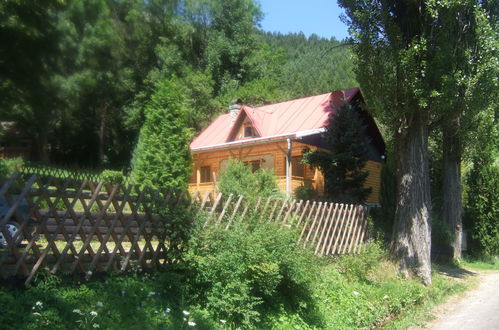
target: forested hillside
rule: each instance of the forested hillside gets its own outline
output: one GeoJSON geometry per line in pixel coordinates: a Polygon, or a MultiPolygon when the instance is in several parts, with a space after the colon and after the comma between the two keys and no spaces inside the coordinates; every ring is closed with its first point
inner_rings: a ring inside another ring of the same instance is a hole
{"type": "Polygon", "coordinates": [[[286,35],[267,34],[257,28],[262,15],[258,4],[251,0],[183,0],[69,1],[43,0],[35,3],[11,1],[0,3],[0,34],[3,39],[0,50],[0,117],[2,121],[15,121],[18,130],[34,139],[34,159],[52,163],[121,168],[128,167],[145,117],[144,110],[151,97],[167,79],[180,87],[181,99],[184,103],[186,126],[198,132],[217,114],[226,110],[231,100],[237,98],[254,105],[328,92],[335,89],[356,86],[349,46],[334,40],[321,39],[314,36],[307,38],[302,34],[286,35]]]}
{"type": "Polygon", "coordinates": [[[263,35],[263,40],[271,45],[272,49],[280,49],[284,55],[285,58],[279,80],[280,87],[284,93],[288,93],[290,98],[301,97],[328,92],[334,90],[349,88],[358,86],[353,71],[352,53],[348,43],[338,41],[334,39],[324,39],[312,34],[308,39],[302,34],[273,34],[267,33],[263,35]]]}

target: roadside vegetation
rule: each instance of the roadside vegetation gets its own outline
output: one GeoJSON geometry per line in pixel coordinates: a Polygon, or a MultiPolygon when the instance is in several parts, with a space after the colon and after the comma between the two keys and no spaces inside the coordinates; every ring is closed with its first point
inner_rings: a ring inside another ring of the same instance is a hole
{"type": "Polygon", "coordinates": [[[33,284],[23,289],[15,282],[3,281],[0,293],[0,303],[3,307],[0,320],[5,329],[35,329],[47,327],[62,329],[74,327],[86,329],[97,328],[138,328],[165,329],[199,328],[203,329],[254,328],[304,329],[313,328],[370,328],[383,325],[397,317],[411,313],[419,307],[465,289],[466,282],[454,280],[434,271],[434,284],[428,288],[416,279],[406,280],[398,277],[395,265],[387,259],[387,254],[381,243],[372,241],[362,254],[329,258],[316,258],[311,252],[296,245],[296,233],[276,228],[270,224],[251,229],[239,227],[229,231],[213,228],[195,232],[181,262],[154,273],[143,273],[140,269],[121,276],[105,275],[86,281],[82,278],[68,278],[52,276],[39,276],[33,284]]]}

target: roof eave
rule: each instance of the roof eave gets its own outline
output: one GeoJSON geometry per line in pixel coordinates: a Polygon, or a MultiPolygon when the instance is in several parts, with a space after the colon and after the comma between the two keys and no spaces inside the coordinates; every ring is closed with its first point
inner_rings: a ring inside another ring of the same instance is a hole
{"type": "Polygon", "coordinates": [[[242,146],[246,146],[286,140],[288,139],[297,140],[301,139],[303,137],[323,133],[325,130],[325,128],[320,128],[316,129],[290,133],[286,133],[268,137],[263,137],[246,140],[233,141],[220,144],[206,146],[194,148],[190,149],[194,153],[217,150],[225,149],[229,149],[235,147],[242,146]]]}

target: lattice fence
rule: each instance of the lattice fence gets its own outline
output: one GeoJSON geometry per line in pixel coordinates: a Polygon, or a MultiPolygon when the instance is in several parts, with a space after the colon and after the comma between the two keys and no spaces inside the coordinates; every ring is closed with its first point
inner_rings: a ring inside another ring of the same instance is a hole
{"type": "Polygon", "coordinates": [[[208,192],[202,197],[198,192],[192,198],[199,202],[200,208],[209,211],[205,226],[222,226],[228,230],[238,222],[247,225],[256,225],[260,222],[274,222],[285,228],[291,228],[299,232],[299,244],[305,247],[311,247],[317,255],[324,256],[329,255],[351,253],[359,253],[368,238],[368,210],[367,206],[323,202],[267,198],[262,198],[252,201],[245,201],[243,196],[229,196],[224,199],[221,193],[215,194],[208,192]]]}
{"type": "Polygon", "coordinates": [[[42,269],[51,273],[90,273],[96,271],[124,271],[133,265],[148,268],[171,262],[170,251],[176,247],[168,236],[165,230],[167,223],[154,213],[155,206],[176,205],[190,206],[189,201],[184,193],[167,192],[162,190],[140,189],[132,185],[124,186],[90,182],[86,180],[78,183],[73,180],[40,180],[35,174],[26,181],[17,174],[5,181],[0,190],[0,199],[3,203],[0,227],[4,245],[0,250],[0,276],[19,274],[26,276],[26,283],[30,282],[35,274],[42,269]],[[14,225],[19,228],[13,237],[9,230],[14,225]]]}
{"type": "Polygon", "coordinates": [[[88,180],[94,182],[100,182],[100,172],[86,169],[69,168],[50,166],[43,164],[39,164],[31,162],[26,162],[20,170],[21,174],[27,179],[33,175],[33,173],[37,175],[39,179],[42,178],[46,180],[50,180],[54,178],[59,179],[69,179],[73,180],[78,181],[88,180]]]}
{"type": "Polygon", "coordinates": [[[113,185],[83,181],[40,178],[34,174],[27,180],[15,173],[11,178],[5,181],[0,188],[1,215],[0,220],[0,241],[5,245],[0,247],[0,277],[20,274],[24,275],[28,284],[37,272],[62,273],[88,273],[107,271],[123,272],[131,267],[155,268],[166,263],[176,262],[176,251],[184,242],[170,238],[169,230],[173,230],[174,220],[165,215],[159,216],[156,211],[160,209],[174,209],[189,212],[196,210],[202,211],[203,227],[220,226],[227,230],[238,224],[246,226],[257,226],[263,222],[273,222],[284,228],[296,230],[299,235],[298,245],[311,248],[320,256],[360,252],[367,237],[367,208],[362,206],[310,201],[301,201],[270,198],[248,201],[241,197],[216,195],[208,193],[203,196],[196,192],[191,198],[185,192],[145,189],[132,185],[113,185]],[[15,224],[17,231],[13,236],[9,230],[15,224]]]}

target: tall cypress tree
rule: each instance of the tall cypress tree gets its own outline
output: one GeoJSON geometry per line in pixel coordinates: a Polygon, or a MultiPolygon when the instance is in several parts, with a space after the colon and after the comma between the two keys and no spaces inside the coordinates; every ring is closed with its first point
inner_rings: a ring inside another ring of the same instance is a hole
{"type": "Polygon", "coordinates": [[[132,160],[132,177],[135,183],[156,188],[162,188],[185,189],[191,173],[190,163],[191,159],[189,145],[192,134],[191,130],[187,127],[187,112],[181,87],[174,80],[164,80],[158,84],[158,88],[147,105],[145,111],[145,121],[139,135],[139,139],[132,160]]]}
{"type": "Polygon", "coordinates": [[[369,173],[363,170],[367,161],[369,140],[360,114],[349,104],[345,103],[330,115],[328,125],[323,137],[330,152],[327,152],[319,150],[309,151],[304,154],[304,161],[314,166],[319,167],[324,174],[325,178],[325,193],[332,201],[351,203],[364,203],[371,191],[371,188],[365,188],[364,184],[369,173]]]}

